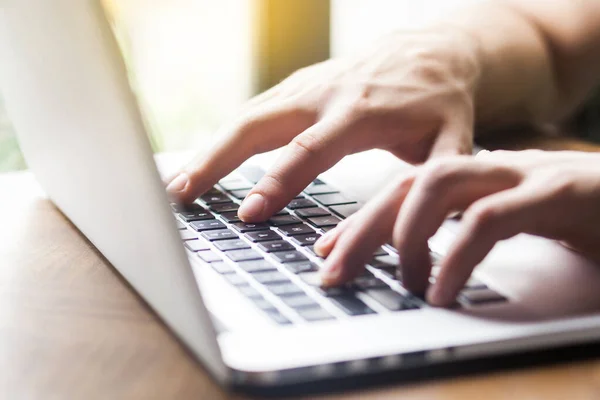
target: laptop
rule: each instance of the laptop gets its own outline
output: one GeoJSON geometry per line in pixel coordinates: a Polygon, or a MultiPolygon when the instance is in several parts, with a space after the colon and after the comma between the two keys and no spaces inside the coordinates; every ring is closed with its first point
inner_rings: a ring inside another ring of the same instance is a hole
{"type": "MultiPolygon", "coordinates": [[[[452,309],[433,308],[405,290],[394,272],[399,258],[392,247],[385,245],[375,253],[364,274],[347,286],[331,289],[319,288],[317,275],[322,262],[311,249],[316,238],[361,207],[375,190],[370,183],[378,180],[377,157],[371,157],[372,170],[353,168],[351,157],[304,189],[285,209],[265,223],[249,224],[237,220],[235,209],[262,172],[256,165],[244,165],[189,206],[172,205],[168,201],[119,49],[98,0],[2,0],[0,11],[0,87],[28,164],[50,198],[131,285],[222,386],[250,390],[272,390],[336,379],[349,380],[393,371],[400,378],[414,370],[539,349],[593,342],[600,339],[600,268],[553,242],[524,234],[498,244],[477,269],[452,309]]],[[[432,258],[442,257],[461,222],[449,220],[431,240],[432,258]]]]}

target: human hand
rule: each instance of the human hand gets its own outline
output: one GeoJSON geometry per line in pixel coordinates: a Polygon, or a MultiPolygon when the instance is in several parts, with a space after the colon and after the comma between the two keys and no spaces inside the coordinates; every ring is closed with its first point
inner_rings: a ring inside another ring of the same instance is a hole
{"type": "Polygon", "coordinates": [[[283,154],[245,199],[237,213],[245,221],[263,221],[282,208],[319,174],[329,168],[346,155],[373,148],[382,148],[409,162],[419,163],[436,156],[470,153],[474,121],[473,98],[479,72],[477,46],[471,37],[454,28],[444,28],[425,32],[395,34],[368,52],[353,58],[332,60],[299,70],[278,85],[250,101],[240,117],[222,130],[223,139],[207,158],[197,158],[171,180],[167,189],[176,201],[191,202],[252,155],[285,146],[283,154]]]}
{"type": "Polygon", "coordinates": [[[531,150],[518,152],[501,151],[482,153],[479,157],[457,156],[440,159],[416,168],[391,184],[358,212],[324,235],[315,245],[316,252],[326,258],[322,276],[325,285],[334,286],[352,279],[360,274],[376,249],[393,237],[393,243],[399,254],[403,284],[414,293],[426,293],[428,303],[438,306],[450,306],[473,271],[498,241],[523,233],[527,233],[561,241],[569,247],[600,263],[600,154],[574,152],[544,152],[531,150]],[[450,212],[464,210],[461,230],[446,256],[441,261],[439,274],[434,285],[428,288],[431,266],[428,243],[450,212]]]}

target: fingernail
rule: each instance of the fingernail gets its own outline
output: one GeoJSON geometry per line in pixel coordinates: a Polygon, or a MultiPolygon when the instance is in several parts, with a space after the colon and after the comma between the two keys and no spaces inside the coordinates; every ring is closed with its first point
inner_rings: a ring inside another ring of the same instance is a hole
{"type": "Polygon", "coordinates": [[[328,246],[329,245],[331,241],[333,236],[332,231],[329,231],[321,237],[315,242],[314,249],[318,256],[324,256],[324,253],[322,252],[323,248],[328,246]]]}
{"type": "Polygon", "coordinates": [[[181,173],[175,178],[170,182],[166,189],[169,192],[173,193],[177,193],[181,192],[185,189],[188,184],[189,180],[187,173],[181,173]]]}
{"type": "Polygon", "coordinates": [[[254,193],[247,197],[242,203],[238,211],[238,215],[241,217],[257,217],[261,215],[266,203],[264,198],[261,194],[254,193]]]}

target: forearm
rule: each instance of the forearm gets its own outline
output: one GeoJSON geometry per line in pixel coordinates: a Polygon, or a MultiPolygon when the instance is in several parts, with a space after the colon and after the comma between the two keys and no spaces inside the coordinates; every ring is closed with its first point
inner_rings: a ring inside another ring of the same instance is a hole
{"type": "Polygon", "coordinates": [[[497,127],[510,124],[550,122],[562,119],[572,111],[598,82],[600,77],[600,2],[593,0],[559,0],[551,1],[506,0],[502,1],[490,1],[466,8],[449,17],[441,23],[452,25],[465,32],[472,37],[477,45],[480,73],[475,95],[476,116],[477,124],[484,127],[497,127]]]}

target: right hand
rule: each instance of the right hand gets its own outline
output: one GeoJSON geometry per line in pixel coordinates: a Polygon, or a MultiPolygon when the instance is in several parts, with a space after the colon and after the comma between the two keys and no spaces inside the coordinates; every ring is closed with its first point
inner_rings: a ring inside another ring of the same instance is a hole
{"type": "Polygon", "coordinates": [[[470,153],[472,144],[474,119],[474,95],[481,70],[477,44],[472,37],[454,28],[445,27],[422,32],[394,34],[369,51],[356,57],[332,60],[301,69],[276,86],[251,100],[239,117],[222,129],[223,139],[206,158],[197,158],[170,180],[167,190],[176,201],[191,202],[252,155],[285,146],[283,154],[244,200],[238,212],[241,219],[248,222],[265,220],[281,209],[323,171],[331,167],[346,155],[373,148],[384,149],[410,163],[421,163],[433,157],[470,153]]]}

